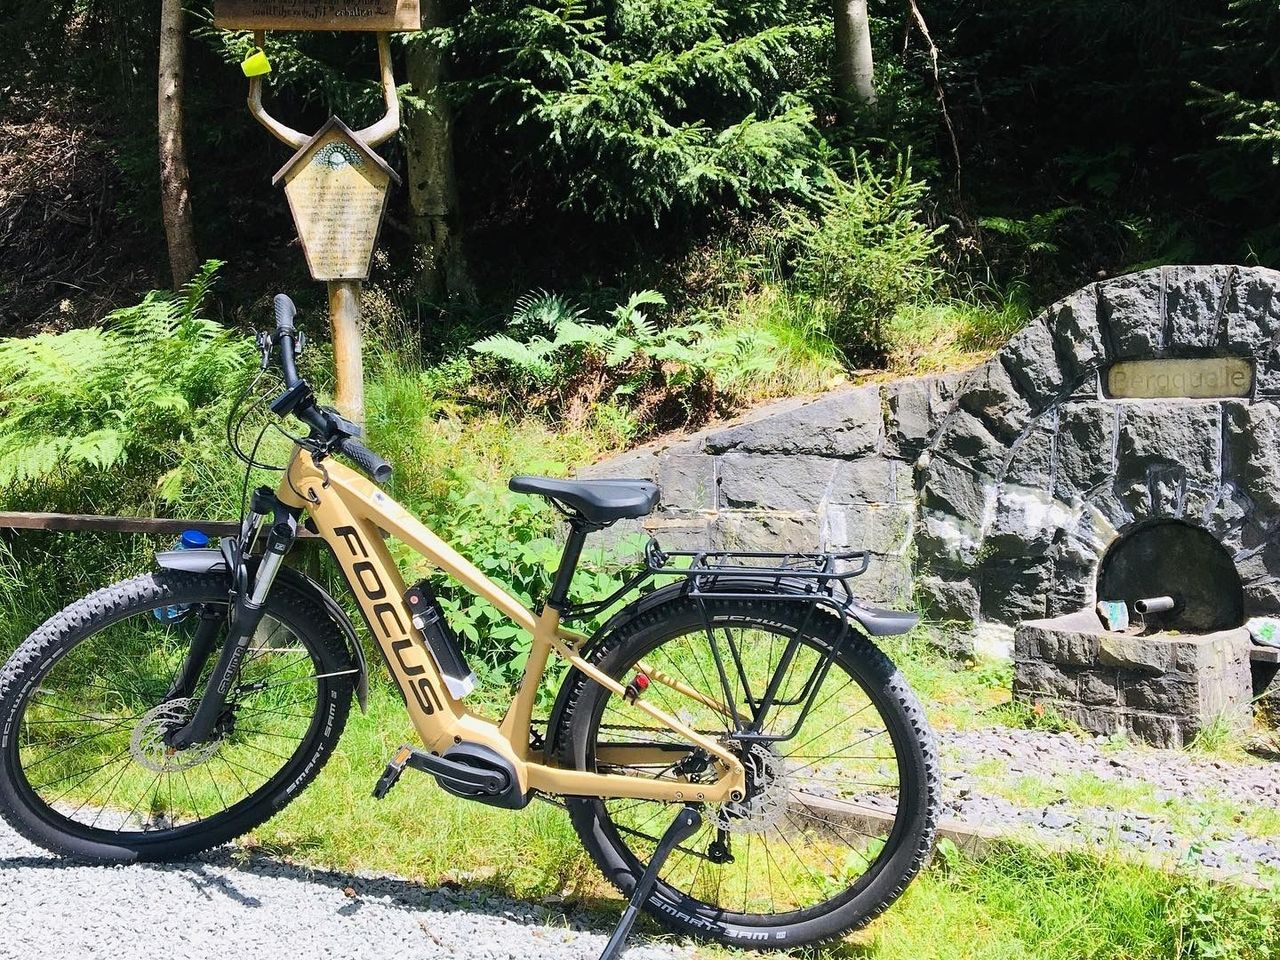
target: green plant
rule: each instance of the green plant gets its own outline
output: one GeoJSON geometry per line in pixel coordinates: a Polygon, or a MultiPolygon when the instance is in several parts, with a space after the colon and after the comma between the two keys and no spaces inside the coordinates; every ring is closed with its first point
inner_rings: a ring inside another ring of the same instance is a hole
{"type": "MultiPolygon", "coordinates": [[[[139,304],[110,313],[103,326],[0,342],[0,485],[9,487],[56,482],[69,485],[83,475],[122,470],[130,480],[158,480],[181,461],[183,445],[198,436],[203,444],[221,430],[223,405],[250,367],[252,344],[199,314],[220,264],[212,261],[179,293],[152,291],[139,304]]],[[[172,490],[175,477],[164,482],[172,490]]]]}
{"type": "Polygon", "coordinates": [[[785,212],[782,237],[789,249],[788,259],[792,284],[814,298],[814,307],[832,341],[852,360],[876,358],[886,350],[885,322],[901,309],[918,303],[934,291],[942,277],[937,258],[942,228],[928,226],[922,218],[921,207],[927,187],[914,177],[905,156],[884,174],[867,160],[854,160],[848,179],[829,168],[825,172],[812,207],[793,206],[785,212]]]}
{"type": "Polygon", "coordinates": [[[557,295],[539,291],[518,299],[508,333],[494,334],[471,345],[474,352],[497,360],[505,371],[516,371],[531,385],[521,393],[575,425],[584,424],[598,404],[608,400],[648,412],[675,403],[686,413],[697,405],[712,405],[719,391],[730,391],[772,370],[771,339],[757,331],[753,337],[702,321],[662,327],[650,317],[647,308],[667,306],[659,292],[645,289],[609,311],[607,321],[591,322],[583,308],[557,295]]]}
{"type": "Polygon", "coordinates": [[[1176,931],[1177,957],[1199,960],[1247,957],[1274,957],[1280,954],[1280,914],[1275,891],[1217,886],[1202,881],[1184,880],[1171,892],[1166,901],[1170,922],[1176,931]]]}

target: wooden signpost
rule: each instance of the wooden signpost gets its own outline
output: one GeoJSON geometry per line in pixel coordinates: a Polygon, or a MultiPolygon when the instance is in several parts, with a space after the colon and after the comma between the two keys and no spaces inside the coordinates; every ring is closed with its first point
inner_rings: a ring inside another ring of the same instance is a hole
{"type": "Polygon", "coordinates": [[[254,30],[256,46],[262,51],[266,29],[376,31],[386,114],[377,123],[355,132],[335,116],[311,137],[278,122],[262,105],[262,75],[250,74],[249,112],[274,136],[296,152],[272,181],[283,186],[312,277],[327,283],[336,377],[335,404],[345,417],[363,423],[362,347],[359,327],[361,282],[367,278],[391,185],[400,179],[374,150],[400,130],[400,110],[390,57],[389,32],[420,30],[420,0],[214,0],[215,24],[221,28],[254,30]]]}

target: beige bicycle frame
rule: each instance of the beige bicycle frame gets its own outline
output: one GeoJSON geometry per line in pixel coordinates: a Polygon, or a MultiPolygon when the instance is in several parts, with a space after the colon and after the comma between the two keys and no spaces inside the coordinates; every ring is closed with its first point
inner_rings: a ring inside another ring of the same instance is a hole
{"type": "MultiPolygon", "coordinates": [[[[515,768],[521,789],[571,796],[717,802],[741,799],[745,792],[745,773],[737,757],[722,745],[640,698],[634,705],[655,721],[713,757],[718,776],[713,783],[694,783],[572,770],[549,765],[530,755],[530,730],[534,701],[552,651],[612,693],[622,695],[625,687],[579,656],[585,635],[562,627],[559,611],[546,605],[538,615],[528,610],[375,485],[350,468],[329,458],[317,464],[309,451],[297,447],[276,493],[282,504],[306,510],[340,564],[392,674],[403,693],[413,723],[426,749],[440,754],[460,742],[483,744],[505,756],[515,768]],[[532,635],[532,645],[516,697],[499,723],[477,714],[451,695],[404,602],[405,584],[384,542],[384,533],[400,540],[532,635]]],[[[614,745],[606,748],[608,762],[644,765],[660,762],[653,748],[614,745]]],[[[655,671],[650,679],[717,710],[724,709],[675,678],[655,671]]]]}

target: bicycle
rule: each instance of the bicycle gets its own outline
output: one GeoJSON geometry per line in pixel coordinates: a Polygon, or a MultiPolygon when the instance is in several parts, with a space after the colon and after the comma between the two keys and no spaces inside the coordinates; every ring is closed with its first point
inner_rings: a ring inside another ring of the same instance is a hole
{"type": "Polygon", "coordinates": [[[330,547],[423,743],[396,751],[373,793],[383,797],[409,768],[429,773],[452,795],[516,811],[536,797],[559,798],[593,861],[631,902],[606,955],[618,951],[638,908],[680,933],[760,948],[794,947],[829,939],[869,922],[900,895],[931,854],[939,803],[938,758],[920,703],[874,637],[905,633],[917,618],[861,604],[849,587],[870,561],[868,554],[665,552],[651,539],[644,560],[611,597],[582,604],[571,599],[571,585],[587,536],[619,520],[644,517],[659,503],[659,487],[646,480],[512,479],[511,490],[546,497],[569,522],[563,555],[545,602],[530,611],[406,511],[383,488],[393,468],[358,440],[358,428],[318,402],[295,364],[302,345],[291,300],[279,295],[274,334],[260,334],[261,378],[276,357],[285,388],[269,409],[304,423],[277,488],[247,489],[258,446],[246,458],[228,422],[230,445],[247,462],[241,531],[215,548],[161,551],[153,572],[100,589],[53,616],[20,646],[0,672],[0,814],[27,839],[58,854],[107,863],[174,860],[226,842],[264,822],[298,795],[324,765],[344,729],[353,697],[366,709],[367,664],[353,625],[341,606],[313,580],[283,563],[304,523],[330,547]],[[502,718],[483,717],[464,703],[477,681],[428,581],[406,586],[384,540],[401,541],[533,636],[522,680],[502,718]],[[534,702],[553,654],[570,664],[549,716],[534,721],[534,702]],[[565,625],[600,617],[630,597],[591,635],[565,625]],[[659,835],[663,813],[675,810],[673,822],[659,835]]]}

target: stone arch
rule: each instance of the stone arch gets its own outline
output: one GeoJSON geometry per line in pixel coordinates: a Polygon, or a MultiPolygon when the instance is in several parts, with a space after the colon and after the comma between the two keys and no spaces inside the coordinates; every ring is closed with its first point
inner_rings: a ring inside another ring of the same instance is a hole
{"type": "Polygon", "coordinates": [[[919,592],[935,614],[945,618],[1005,623],[1065,613],[1092,603],[1100,558],[1122,530],[1157,519],[1181,519],[1208,530],[1233,559],[1243,584],[1247,613],[1280,612],[1280,417],[1275,399],[1280,398],[1280,273],[1255,267],[1173,266],[1151,269],[1090,285],[1050,307],[962,383],[953,404],[917,465],[918,496],[915,540],[919,592]],[[1118,361],[1181,358],[1241,358],[1253,365],[1252,387],[1244,398],[1117,399],[1107,388],[1108,373],[1118,361]]]}

